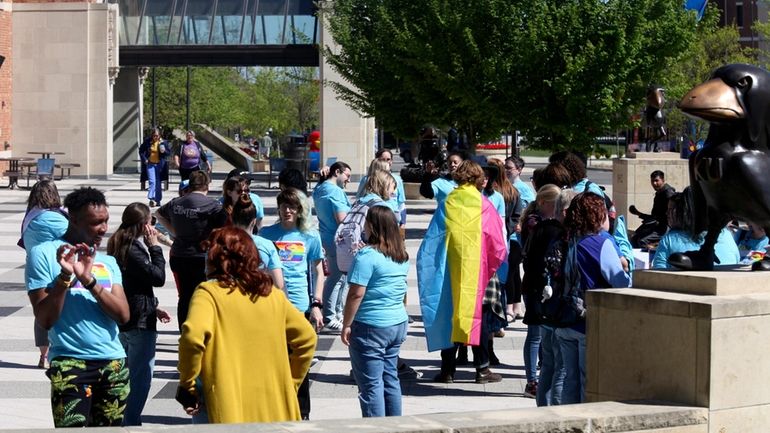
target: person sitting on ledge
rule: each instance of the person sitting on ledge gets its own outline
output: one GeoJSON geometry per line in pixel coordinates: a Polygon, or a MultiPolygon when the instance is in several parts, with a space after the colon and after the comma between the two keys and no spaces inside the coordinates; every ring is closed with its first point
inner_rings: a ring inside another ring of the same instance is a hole
{"type": "Polygon", "coordinates": [[[665,176],[663,172],[659,170],[654,170],[650,176],[650,181],[655,193],[652,210],[650,214],[645,214],[641,212],[632,204],[629,208],[629,212],[637,216],[642,219],[642,224],[635,232],[631,239],[632,246],[635,248],[648,248],[653,244],[657,243],[666,232],[668,228],[667,217],[667,211],[669,198],[676,192],[674,188],[669,185],[665,182],[665,176]]]}

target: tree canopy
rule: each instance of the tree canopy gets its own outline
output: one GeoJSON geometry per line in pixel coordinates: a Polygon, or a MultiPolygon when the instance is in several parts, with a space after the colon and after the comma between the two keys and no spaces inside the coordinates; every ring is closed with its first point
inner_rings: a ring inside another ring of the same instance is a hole
{"type": "MultiPolygon", "coordinates": [[[[192,67],[191,72],[191,102],[190,115],[192,123],[204,123],[221,130],[225,129],[240,130],[245,135],[261,135],[270,128],[278,137],[294,132],[301,132],[319,124],[318,104],[320,88],[317,77],[317,68],[245,68],[223,67],[192,67]]],[[[187,73],[185,67],[159,68],[155,70],[156,84],[157,123],[166,129],[183,128],[186,122],[186,87],[187,73]]],[[[144,117],[146,126],[151,126],[151,76],[144,83],[144,117]]]]}
{"type": "Polygon", "coordinates": [[[456,125],[478,139],[491,138],[506,129],[517,129],[547,148],[589,148],[596,135],[628,124],[631,115],[643,101],[647,84],[659,81],[695,39],[696,14],[684,10],[681,0],[335,0],[323,10],[338,48],[325,50],[327,60],[347,82],[330,84],[349,105],[363,114],[375,116],[382,127],[405,136],[413,136],[421,124],[456,125]]]}

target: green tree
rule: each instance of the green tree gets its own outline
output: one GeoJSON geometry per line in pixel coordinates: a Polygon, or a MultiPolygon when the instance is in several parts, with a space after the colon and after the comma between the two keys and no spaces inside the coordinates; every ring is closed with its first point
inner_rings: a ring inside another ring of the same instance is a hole
{"type": "MultiPolygon", "coordinates": [[[[301,132],[319,123],[318,103],[320,88],[317,78],[317,68],[272,68],[195,67],[191,69],[190,91],[191,97],[190,117],[192,123],[205,123],[221,131],[238,129],[246,134],[261,135],[270,128],[280,137],[293,131],[301,132]]],[[[183,128],[186,122],[186,88],[187,72],[185,67],[170,68],[156,68],[156,87],[157,123],[166,129],[183,128]]],[[[151,126],[151,79],[145,81],[144,93],[145,126],[151,126]]]]}
{"type": "Polygon", "coordinates": [[[692,88],[708,79],[711,73],[720,66],[733,63],[755,63],[756,52],[750,48],[742,46],[739,41],[740,35],[737,28],[733,25],[722,27],[718,25],[720,10],[710,3],[702,19],[698,24],[696,37],[684,52],[682,57],[662,76],[660,83],[665,87],[667,100],[666,114],[669,137],[686,136],[689,141],[696,142],[701,139],[705,138],[708,128],[708,123],[701,120],[695,120],[687,117],[679,110],[674,108],[676,104],[692,88]]]}
{"type": "Polygon", "coordinates": [[[547,148],[588,148],[596,135],[628,124],[630,115],[643,99],[647,84],[660,78],[689,45],[695,34],[695,13],[685,11],[680,0],[393,0],[337,0],[323,9],[339,50],[326,49],[327,60],[349,84],[331,84],[343,100],[359,112],[376,117],[382,127],[411,135],[421,123],[457,124],[472,136],[490,137],[511,126],[522,131],[532,140],[547,148]]]}

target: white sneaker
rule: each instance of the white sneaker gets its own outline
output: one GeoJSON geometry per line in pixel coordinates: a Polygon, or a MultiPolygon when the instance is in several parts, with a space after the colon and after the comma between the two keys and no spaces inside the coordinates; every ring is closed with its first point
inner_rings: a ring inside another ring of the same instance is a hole
{"type": "Polygon", "coordinates": [[[323,329],[325,331],[331,333],[340,333],[343,327],[343,323],[335,319],[327,323],[323,329]]]}

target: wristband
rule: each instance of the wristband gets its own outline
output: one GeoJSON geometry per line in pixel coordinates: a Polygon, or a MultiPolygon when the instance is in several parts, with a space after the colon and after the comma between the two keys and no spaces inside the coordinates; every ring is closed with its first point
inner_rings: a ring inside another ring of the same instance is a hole
{"type": "Polygon", "coordinates": [[[67,273],[63,271],[57,276],[57,280],[58,279],[64,283],[67,287],[71,286],[73,280],[72,279],[72,274],[67,274],[67,273]]]}
{"type": "Polygon", "coordinates": [[[95,286],[97,282],[96,278],[95,278],[92,273],[91,277],[91,281],[84,285],[84,288],[88,290],[88,291],[92,291],[95,286]]]}
{"type": "Polygon", "coordinates": [[[322,309],[323,305],[322,303],[316,300],[314,300],[311,304],[311,308],[318,307],[316,308],[322,309]]]}

